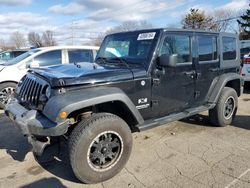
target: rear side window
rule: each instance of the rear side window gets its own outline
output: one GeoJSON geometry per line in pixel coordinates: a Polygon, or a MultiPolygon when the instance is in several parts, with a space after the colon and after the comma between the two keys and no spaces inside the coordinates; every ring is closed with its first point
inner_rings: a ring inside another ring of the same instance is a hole
{"type": "Polygon", "coordinates": [[[26,52],[27,51],[17,51],[13,52],[13,57],[16,57],[26,52]]]}
{"type": "Polygon", "coordinates": [[[249,53],[250,53],[250,41],[241,41],[241,48],[240,50],[241,56],[242,59],[244,56],[245,55],[249,53]]]}
{"type": "Polygon", "coordinates": [[[217,58],[217,38],[214,36],[199,36],[198,39],[199,57],[199,61],[209,61],[216,60],[217,58]]]}
{"type": "Polygon", "coordinates": [[[223,53],[223,60],[235,60],[236,58],[236,39],[232,37],[222,37],[223,53]]]}
{"type": "Polygon", "coordinates": [[[46,52],[42,54],[35,57],[34,60],[35,61],[40,65],[38,66],[48,66],[57,65],[62,63],[62,57],[61,50],[56,50],[52,51],[46,52]]]}
{"type": "Polygon", "coordinates": [[[93,62],[93,60],[92,51],[90,50],[82,50],[78,49],[80,50],[68,50],[69,63],[73,63],[86,62],[93,62]]]}
{"type": "Polygon", "coordinates": [[[162,47],[160,50],[160,55],[165,54],[170,54],[168,55],[175,54],[176,54],[178,59],[177,63],[179,64],[189,62],[191,62],[191,52],[190,41],[190,37],[186,35],[167,35],[165,39],[164,40],[162,47]]]}

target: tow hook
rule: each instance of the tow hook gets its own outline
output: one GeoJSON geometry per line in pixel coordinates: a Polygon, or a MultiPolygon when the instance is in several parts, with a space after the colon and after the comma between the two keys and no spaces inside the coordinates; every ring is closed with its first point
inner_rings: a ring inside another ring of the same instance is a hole
{"type": "Polygon", "coordinates": [[[32,136],[28,136],[28,142],[32,145],[32,149],[33,153],[34,153],[39,156],[40,156],[44,153],[43,152],[47,145],[50,145],[50,137],[45,137],[45,140],[43,141],[36,140],[38,139],[36,138],[35,137],[31,135],[32,136]]]}

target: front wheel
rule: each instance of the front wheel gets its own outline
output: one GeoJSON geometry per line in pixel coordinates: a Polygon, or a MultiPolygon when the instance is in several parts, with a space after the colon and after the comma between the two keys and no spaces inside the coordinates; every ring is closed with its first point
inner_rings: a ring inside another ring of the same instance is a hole
{"type": "Polygon", "coordinates": [[[218,101],[216,105],[213,109],[209,110],[209,116],[210,120],[214,125],[223,127],[231,124],[235,115],[237,111],[238,101],[238,97],[236,92],[234,89],[227,87],[225,87],[222,91],[218,101]]]}
{"type": "Polygon", "coordinates": [[[3,109],[4,107],[7,103],[11,96],[14,94],[16,86],[16,83],[9,82],[5,82],[7,83],[0,84],[0,109],[3,109]]]}
{"type": "Polygon", "coordinates": [[[132,136],[131,131],[126,122],[117,116],[112,114],[104,113],[95,114],[88,118],[83,120],[77,125],[73,131],[70,136],[69,144],[69,148],[70,160],[72,168],[75,174],[78,179],[85,183],[95,183],[102,182],[115,176],[124,166],[129,158],[131,152],[132,146],[132,136]]]}

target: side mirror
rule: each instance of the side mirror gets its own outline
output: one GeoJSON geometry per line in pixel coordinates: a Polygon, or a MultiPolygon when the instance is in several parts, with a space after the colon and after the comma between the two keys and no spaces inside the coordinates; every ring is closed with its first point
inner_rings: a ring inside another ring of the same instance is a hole
{"type": "Polygon", "coordinates": [[[40,66],[38,62],[36,61],[32,61],[29,66],[29,68],[39,68],[40,66]]]}
{"type": "Polygon", "coordinates": [[[172,55],[166,54],[161,55],[158,59],[158,62],[160,66],[165,67],[175,67],[177,63],[177,60],[178,54],[170,54],[172,55]]]}

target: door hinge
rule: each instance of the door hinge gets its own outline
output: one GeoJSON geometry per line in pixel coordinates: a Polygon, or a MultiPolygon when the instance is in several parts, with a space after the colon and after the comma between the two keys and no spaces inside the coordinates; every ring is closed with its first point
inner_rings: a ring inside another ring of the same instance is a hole
{"type": "Polygon", "coordinates": [[[200,91],[195,91],[194,96],[195,99],[198,99],[200,96],[200,91]]]}
{"type": "Polygon", "coordinates": [[[153,86],[159,86],[160,84],[160,79],[158,78],[154,78],[153,81],[153,86]]]}

